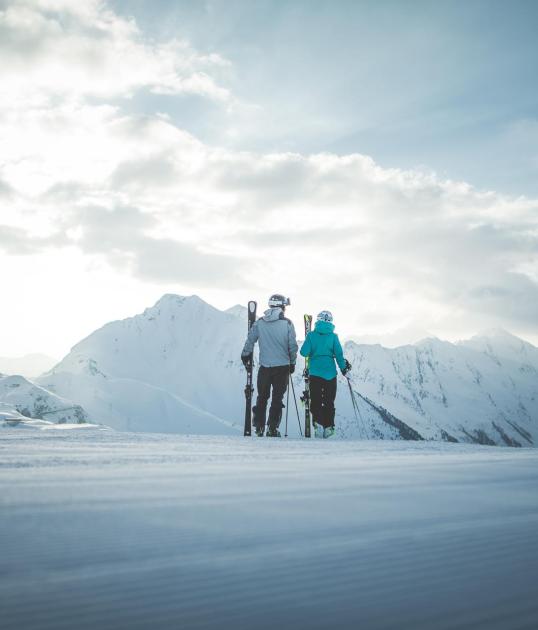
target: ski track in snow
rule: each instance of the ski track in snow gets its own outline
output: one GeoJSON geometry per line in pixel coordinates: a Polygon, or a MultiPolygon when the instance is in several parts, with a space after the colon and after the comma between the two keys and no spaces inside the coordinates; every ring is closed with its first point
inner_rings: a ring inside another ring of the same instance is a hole
{"type": "Polygon", "coordinates": [[[538,540],[538,451],[439,443],[279,440],[121,433],[97,430],[54,432],[13,430],[5,428],[0,435],[0,593],[1,627],[11,629],[161,628],[316,629],[337,628],[437,630],[462,629],[514,630],[538,627],[538,540]]]}

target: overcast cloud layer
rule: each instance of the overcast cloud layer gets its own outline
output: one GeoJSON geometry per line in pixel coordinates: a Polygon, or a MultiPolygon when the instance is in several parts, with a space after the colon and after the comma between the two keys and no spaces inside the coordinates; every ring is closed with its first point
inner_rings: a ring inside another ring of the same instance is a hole
{"type": "Polygon", "coordinates": [[[303,154],[283,152],[267,154],[227,149],[202,143],[157,109],[147,115],[134,114],[129,105],[135,93],[197,97],[225,110],[228,116],[257,104],[241,102],[227,86],[227,74],[236,71],[224,57],[195,50],[186,40],[152,42],[135,22],[115,14],[105,3],[50,0],[0,3],[0,260],[4,290],[11,304],[0,333],[1,354],[43,350],[59,355],[93,327],[117,316],[126,316],[163,292],[197,293],[223,307],[277,290],[292,294],[297,322],[304,310],[333,309],[342,332],[351,335],[388,332],[409,325],[452,338],[492,326],[501,326],[538,341],[538,201],[477,190],[469,183],[441,179],[432,172],[383,168],[367,155],[303,154]],[[125,313],[113,300],[119,294],[125,313]]]}

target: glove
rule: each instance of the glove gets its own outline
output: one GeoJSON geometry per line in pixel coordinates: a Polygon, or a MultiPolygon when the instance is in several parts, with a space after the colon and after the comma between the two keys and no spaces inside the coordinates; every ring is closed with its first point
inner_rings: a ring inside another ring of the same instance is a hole
{"type": "Polygon", "coordinates": [[[295,364],[290,364],[289,369],[289,373],[292,374],[294,373],[295,369],[295,364]]]}
{"type": "Polygon", "coordinates": [[[252,353],[250,354],[241,355],[241,359],[243,363],[244,367],[248,369],[252,364],[252,353]]]}
{"type": "Polygon", "coordinates": [[[345,376],[348,374],[352,367],[352,366],[346,358],[345,362],[345,366],[343,370],[342,371],[342,375],[345,376]]]}

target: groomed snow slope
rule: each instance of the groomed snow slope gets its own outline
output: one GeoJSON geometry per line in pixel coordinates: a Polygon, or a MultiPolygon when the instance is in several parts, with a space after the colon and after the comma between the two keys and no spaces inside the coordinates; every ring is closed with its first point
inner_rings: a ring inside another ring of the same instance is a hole
{"type": "Polygon", "coordinates": [[[153,628],[307,629],[520,630],[537,628],[538,546],[535,539],[538,522],[538,452],[534,449],[499,449],[485,446],[416,442],[387,442],[279,440],[232,437],[192,437],[112,432],[33,432],[7,429],[0,440],[0,536],[2,626],[9,630],[153,628]]]}

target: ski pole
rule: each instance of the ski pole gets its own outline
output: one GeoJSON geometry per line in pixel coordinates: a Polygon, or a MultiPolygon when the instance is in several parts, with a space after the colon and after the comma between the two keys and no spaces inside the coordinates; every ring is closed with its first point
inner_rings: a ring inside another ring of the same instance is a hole
{"type": "Polygon", "coordinates": [[[366,439],[366,432],[365,425],[362,418],[352,387],[349,377],[345,376],[346,380],[348,384],[350,394],[355,417],[357,421],[360,424],[364,438],[366,439]]]}
{"type": "Polygon", "coordinates": [[[291,374],[289,372],[288,374],[288,384],[287,388],[286,407],[285,430],[285,436],[287,439],[288,435],[288,418],[289,398],[289,383],[291,378],[291,374]]]}
{"type": "Polygon", "coordinates": [[[300,433],[301,437],[303,437],[303,435],[299,414],[296,396],[292,378],[290,373],[290,381],[296,410],[300,433]]]}

